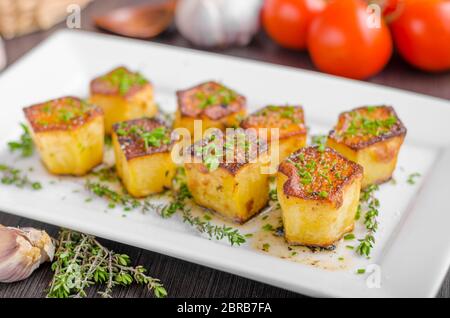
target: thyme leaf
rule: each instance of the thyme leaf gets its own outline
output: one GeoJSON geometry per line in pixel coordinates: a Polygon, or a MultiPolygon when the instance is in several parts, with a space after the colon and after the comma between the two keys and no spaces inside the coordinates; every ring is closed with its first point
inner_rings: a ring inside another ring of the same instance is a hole
{"type": "Polygon", "coordinates": [[[12,141],[8,142],[8,146],[11,152],[20,151],[22,157],[29,157],[33,155],[34,149],[34,145],[30,133],[29,129],[25,124],[21,123],[20,125],[23,131],[23,132],[18,141],[12,141]]]}
{"type": "Polygon", "coordinates": [[[42,189],[42,183],[30,180],[26,174],[22,173],[21,170],[8,165],[0,164],[0,175],[1,179],[0,180],[2,184],[7,185],[14,185],[20,188],[31,188],[34,190],[38,190],[42,189]]]}
{"type": "Polygon", "coordinates": [[[363,239],[359,239],[360,244],[356,247],[356,251],[358,255],[369,257],[375,242],[374,234],[375,234],[378,228],[378,222],[377,218],[379,214],[379,210],[380,204],[379,200],[375,197],[375,193],[380,189],[377,185],[372,185],[366,189],[362,190],[361,194],[360,203],[358,209],[357,216],[359,220],[361,213],[364,213],[364,224],[366,228],[367,232],[366,236],[363,239]]]}
{"type": "Polygon", "coordinates": [[[78,298],[87,296],[87,290],[90,286],[97,285],[104,285],[105,289],[97,293],[104,298],[111,298],[114,287],[119,286],[128,286],[134,283],[144,285],[159,298],[167,296],[167,291],[159,280],[146,274],[146,269],[141,266],[134,267],[130,265],[131,261],[128,255],[115,253],[111,251],[98,242],[95,237],[69,230],[64,229],[60,231],[57,241],[57,250],[55,254],[55,259],[51,267],[54,273],[47,295],[48,298],[67,298],[71,297],[78,298]]]}

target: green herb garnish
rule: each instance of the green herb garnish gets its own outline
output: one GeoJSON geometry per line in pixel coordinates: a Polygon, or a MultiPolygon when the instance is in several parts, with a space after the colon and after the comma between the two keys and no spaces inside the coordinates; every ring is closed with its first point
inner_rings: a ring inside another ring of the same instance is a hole
{"type": "Polygon", "coordinates": [[[326,148],[327,140],[328,137],[325,135],[314,135],[316,136],[312,136],[312,145],[317,147],[320,152],[324,152],[326,148]]]}
{"type": "Polygon", "coordinates": [[[373,247],[373,245],[375,242],[374,236],[370,234],[368,234],[364,239],[360,239],[359,242],[361,243],[357,246],[356,251],[359,255],[369,257],[370,255],[371,250],[373,247]]]}
{"type": "Polygon", "coordinates": [[[329,194],[327,191],[321,191],[319,194],[320,197],[323,198],[328,198],[329,194]]]}
{"type": "Polygon", "coordinates": [[[414,185],[416,183],[416,179],[422,176],[421,175],[421,174],[417,172],[413,173],[408,176],[407,183],[411,185],[414,185]]]}
{"type": "Polygon", "coordinates": [[[366,228],[367,232],[365,238],[359,240],[360,244],[357,246],[356,251],[359,255],[369,257],[372,248],[373,248],[375,241],[374,235],[378,228],[378,223],[377,218],[379,214],[379,210],[380,204],[379,200],[375,196],[375,192],[379,190],[379,187],[376,185],[372,185],[367,188],[361,191],[360,203],[357,212],[357,216],[358,220],[363,212],[364,214],[364,224],[366,228]]]}
{"type": "Polygon", "coordinates": [[[266,224],[261,228],[265,231],[269,231],[269,232],[274,230],[274,227],[270,224],[266,224]]]}
{"type": "Polygon", "coordinates": [[[38,190],[42,189],[42,183],[29,180],[28,176],[19,169],[6,165],[0,164],[1,183],[5,185],[14,185],[20,188],[30,187],[34,190],[38,190]]]}
{"type": "Polygon", "coordinates": [[[55,260],[52,264],[51,268],[54,273],[47,296],[51,298],[86,297],[88,288],[93,285],[104,285],[105,289],[98,293],[103,297],[108,298],[112,297],[113,288],[117,286],[130,286],[133,282],[141,285],[145,285],[149,290],[153,291],[154,295],[159,298],[167,296],[167,291],[158,279],[146,275],[146,269],[141,266],[130,266],[131,261],[128,255],[122,254],[117,254],[100,244],[95,237],[68,230],[62,230],[59,234],[57,242],[57,249],[55,255],[55,260]]]}
{"type": "Polygon", "coordinates": [[[11,152],[20,151],[22,157],[29,157],[33,155],[34,150],[34,146],[31,135],[29,129],[25,124],[21,123],[20,125],[23,131],[19,141],[14,141],[8,142],[8,145],[11,152]]]}
{"type": "Polygon", "coordinates": [[[358,269],[356,273],[359,274],[365,274],[366,270],[364,269],[358,269]]]}
{"type": "Polygon", "coordinates": [[[124,96],[128,93],[130,89],[136,86],[140,87],[148,83],[148,82],[141,73],[134,73],[130,72],[123,68],[119,68],[111,73],[103,77],[103,79],[108,81],[112,85],[118,88],[120,95],[124,96]]]}
{"type": "Polygon", "coordinates": [[[346,240],[346,241],[355,239],[355,235],[353,233],[349,233],[351,234],[348,234],[344,236],[344,240],[346,240]]]}

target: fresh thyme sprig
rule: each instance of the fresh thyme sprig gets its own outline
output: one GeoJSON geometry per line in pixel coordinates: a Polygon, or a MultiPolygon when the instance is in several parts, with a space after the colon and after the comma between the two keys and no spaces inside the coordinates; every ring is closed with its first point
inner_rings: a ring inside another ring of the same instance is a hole
{"type": "Polygon", "coordinates": [[[116,172],[116,170],[115,166],[110,166],[106,167],[102,167],[91,172],[91,175],[96,177],[101,181],[114,182],[119,181],[119,178],[116,172]]]}
{"type": "Polygon", "coordinates": [[[364,224],[366,228],[367,232],[366,236],[362,239],[359,239],[360,244],[357,246],[356,251],[359,255],[369,257],[375,242],[374,234],[375,234],[378,228],[378,222],[377,218],[379,214],[379,210],[380,204],[379,200],[375,197],[375,193],[380,189],[377,185],[372,185],[362,191],[361,194],[360,203],[357,214],[358,219],[363,211],[364,213],[364,224]]]}
{"type": "Polygon", "coordinates": [[[360,244],[357,246],[356,251],[359,255],[363,255],[367,257],[369,257],[371,250],[373,247],[375,242],[375,238],[374,237],[372,234],[367,234],[364,238],[359,240],[360,244]]]}
{"type": "Polygon", "coordinates": [[[36,182],[29,179],[27,175],[21,172],[21,170],[8,165],[0,164],[1,183],[7,185],[14,185],[20,188],[24,188],[28,187],[38,191],[42,188],[42,184],[40,182],[36,182]]]}
{"type": "Polygon", "coordinates": [[[156,205],[147,200],[138,200],[132,197],[128,194],[124,192],[119,192],[112,189],[107,184],[100,182],[94,182],[88,179],[85,184],[86,189],[96,196],[107,199],[109,202],[108,207],[113,208],[120,205],[125,211],[129,211],[138,209],[145,213],[149,211],[153,211],[159,214],[164,218],[169,218],[178,212],[182,213],[184,222],[196,228],[199,232],[204,233],[210,237],[220,240],[226,237],[231,244],[239,245],[245,242],[245,236],[239,233],[240,232],[230,227],[213,225],[209,220],[203,220],[198,217],[193,217],[186,205],[186,200],[192,198],[188,188],[182,177],[178,176],[175,181],[177,190],[173,193],[173,200],[170,204],[156,205]]]}
{"type": "Polygon", "coordinates": [[[23,131],[22,135],[18,141],[12,141],[8,143],[9,148],[11,152],[20,151],[22,157],[29,157],[33,155],[34,149],[34,145],[30,133],[29,129],[25,124],[21,123],[20,125],[23,131]]]}
{"type": "Polygon", "coordinates": [[[232,246],[242,244],[246,242],[245,236],[241,234],[238,230],[231,227],[214,225],[206,218],[201,218],[197,216],[193,216],[190,210],[186,205],[186,200],[192,198],[192,195],[182,177],[177,177],[175,180],[175,187],[178,189],[174,195],[174,200],[161,210],[161,216],[164,218],[169,218],[178,212],[182,212],[183,222],[192,226],[201,233],[206,234],[209,238],[213,238],[219,240],[226,238],[232,246]]]}
{"type": "Polygon", "coordinates": [[[227,238],[231,245],[240,245],[246,242],[246,238],[236,229],[234,229],[225,225],[220,226],[212,224],[209,220],[203,220],[197,216],[194,217],[191,213],[189,209],[182,209],[183,221],[189,224],[197,229],[201,233],[203,233],[209,236],[209,238],[214,238],[217,240],[222,240],[223,238],[227,238]]]}
{"type": "Polygon", "coordinates": [[[86,292],[87,288],[93,285],[104,285],[105,289],[97,293],[103,297],[108,298],[112,296],[113,288],[118,285],[127,286],[134,282],[145,286],[155,294],[158,298],[167,296],[167,292],[159,280],[146,275],[146,269],[141,266],[134,267],[129,265],[131,262],[129,256],[124,254],[117,254],[109,250],[98,242],[95,237],[68,230],[61,230],[57,242],[57,250],[55,254],[55,260],[52,265],[52,270],[55,272],[48,291],[47,297],[51,298],[86,297],[86,292]]]}
{"type": "Polygon", "coordinates": [[[161,212],[161,216],[164,218],[169,218],[174,215],[177,211],[182,210],[184,209],[185,205],[185,200],[190,198],[191,200],[192,196],[187,186],[187,184],[183,183],[179,185],[179,190],[175,193],[173,202],[172,202],[165,207],[161,212]]]}
{"type": "Polygon", "coordinates": [[[85,184],[85,188],[90,192],[101,198],[105,198],[109,201],[108,208],[114,208],[118,205],[122,207],[125,211],[129,211],[138,209],[145,213],[150,211],[154,209],[153,205],[147,200],[138,200],[134,198],[128,194],[119,192],[112,189],[106,184],[99,182],[94,182],[88,179],[85,184]]]}

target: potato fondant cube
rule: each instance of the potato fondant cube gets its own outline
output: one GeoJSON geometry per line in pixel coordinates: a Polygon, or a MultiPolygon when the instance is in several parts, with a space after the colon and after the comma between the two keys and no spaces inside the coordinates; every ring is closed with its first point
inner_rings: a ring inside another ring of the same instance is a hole
{"type": "MultiPolygon", "coordinates": [[[[178,107],[175,116],[174,128],[186,128],[190,133],[193,140],[194,138],[194,120],[201,120],[202,124],[202,134],[209,128],[216,128],[223,130],[228,127],[237,127],[241,118],[246,115],[246,98],[232,90],[219,83],[210,81],[191,88],[177,92],[178,107]]],[[[197,140],[204,138],[201,134],[197,140]]]]}
{"type": "Polygon", "coordinates": [[[171,158],[171,151],[173,144],[171,137],[171,132],[169,128],[159,120],[144,118],[118,123],[113,126],[113,144],[116,161],[116,166],[118,174],[122,181],[127,191],[134,197],[142,197],[161,192],[165,189],[171,187],[172,180],[175,174],[176,167],[171,158]]]}
{"type": "Polygon", "coordinates": [[[54,174],[63,175],[73,175],[80,176],[85,174],[103,161],[104,131],[104,124],[103,111],[99,108],[91,105],[75,97],[65,97],[28,107],[24,109],[25,115],[31,127],[32,136],[39,152],[42,160],[49,171],[54,174]]]}
{"type": "Polygon", "coordinates": [[[154,100],[152,84],[139,73],[133,72],[124,67],[119,67],[104,75],[92,80],[90,85],[91,103],[100,107],[104,110],[105,118],[105,129],[107,134],[111,134],[113,124],[120,122],[143,117],[154,117],[158,112],[156,104],[154,100]]]}
{"type": "Polygon", "coordinates": [[[373,184],[380,184],[391,179],[397,164],[397,160],[400,149],[403,143],[407,132],[405,127],[392,107],[382,106],[372,106],[359,108],[341,114],[337,124],[334,129],[329,135],[327,144],[350,160],[358,163],[364,167],[364,173],[363,188],[373,184]]]}
{"type": "Polygon", "coordinates": [[[277,193],[282,212],[282,216],[286,240],[291,244],[321,247],[328,247],[354,228],[355,215],[358,207],[363,173],[363,168],[359,165],[350,161],[330,148],[321,151],[318,147],[308,147],[297,151],[281,163],[277,177],[277,193]]]}

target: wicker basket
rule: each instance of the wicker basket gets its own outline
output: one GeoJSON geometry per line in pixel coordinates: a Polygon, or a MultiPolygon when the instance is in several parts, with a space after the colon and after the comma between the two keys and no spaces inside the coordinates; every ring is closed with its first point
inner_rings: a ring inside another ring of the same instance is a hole
{"type": "Polygon", "coordinates": [[[67,12],[67,7],[72,4],[76,4],[83,7],[93,0],[0,0],[0,34],[5,38],[10,38],[40,30],[48,29],[64,19],[68,13],[67,12]]]}

